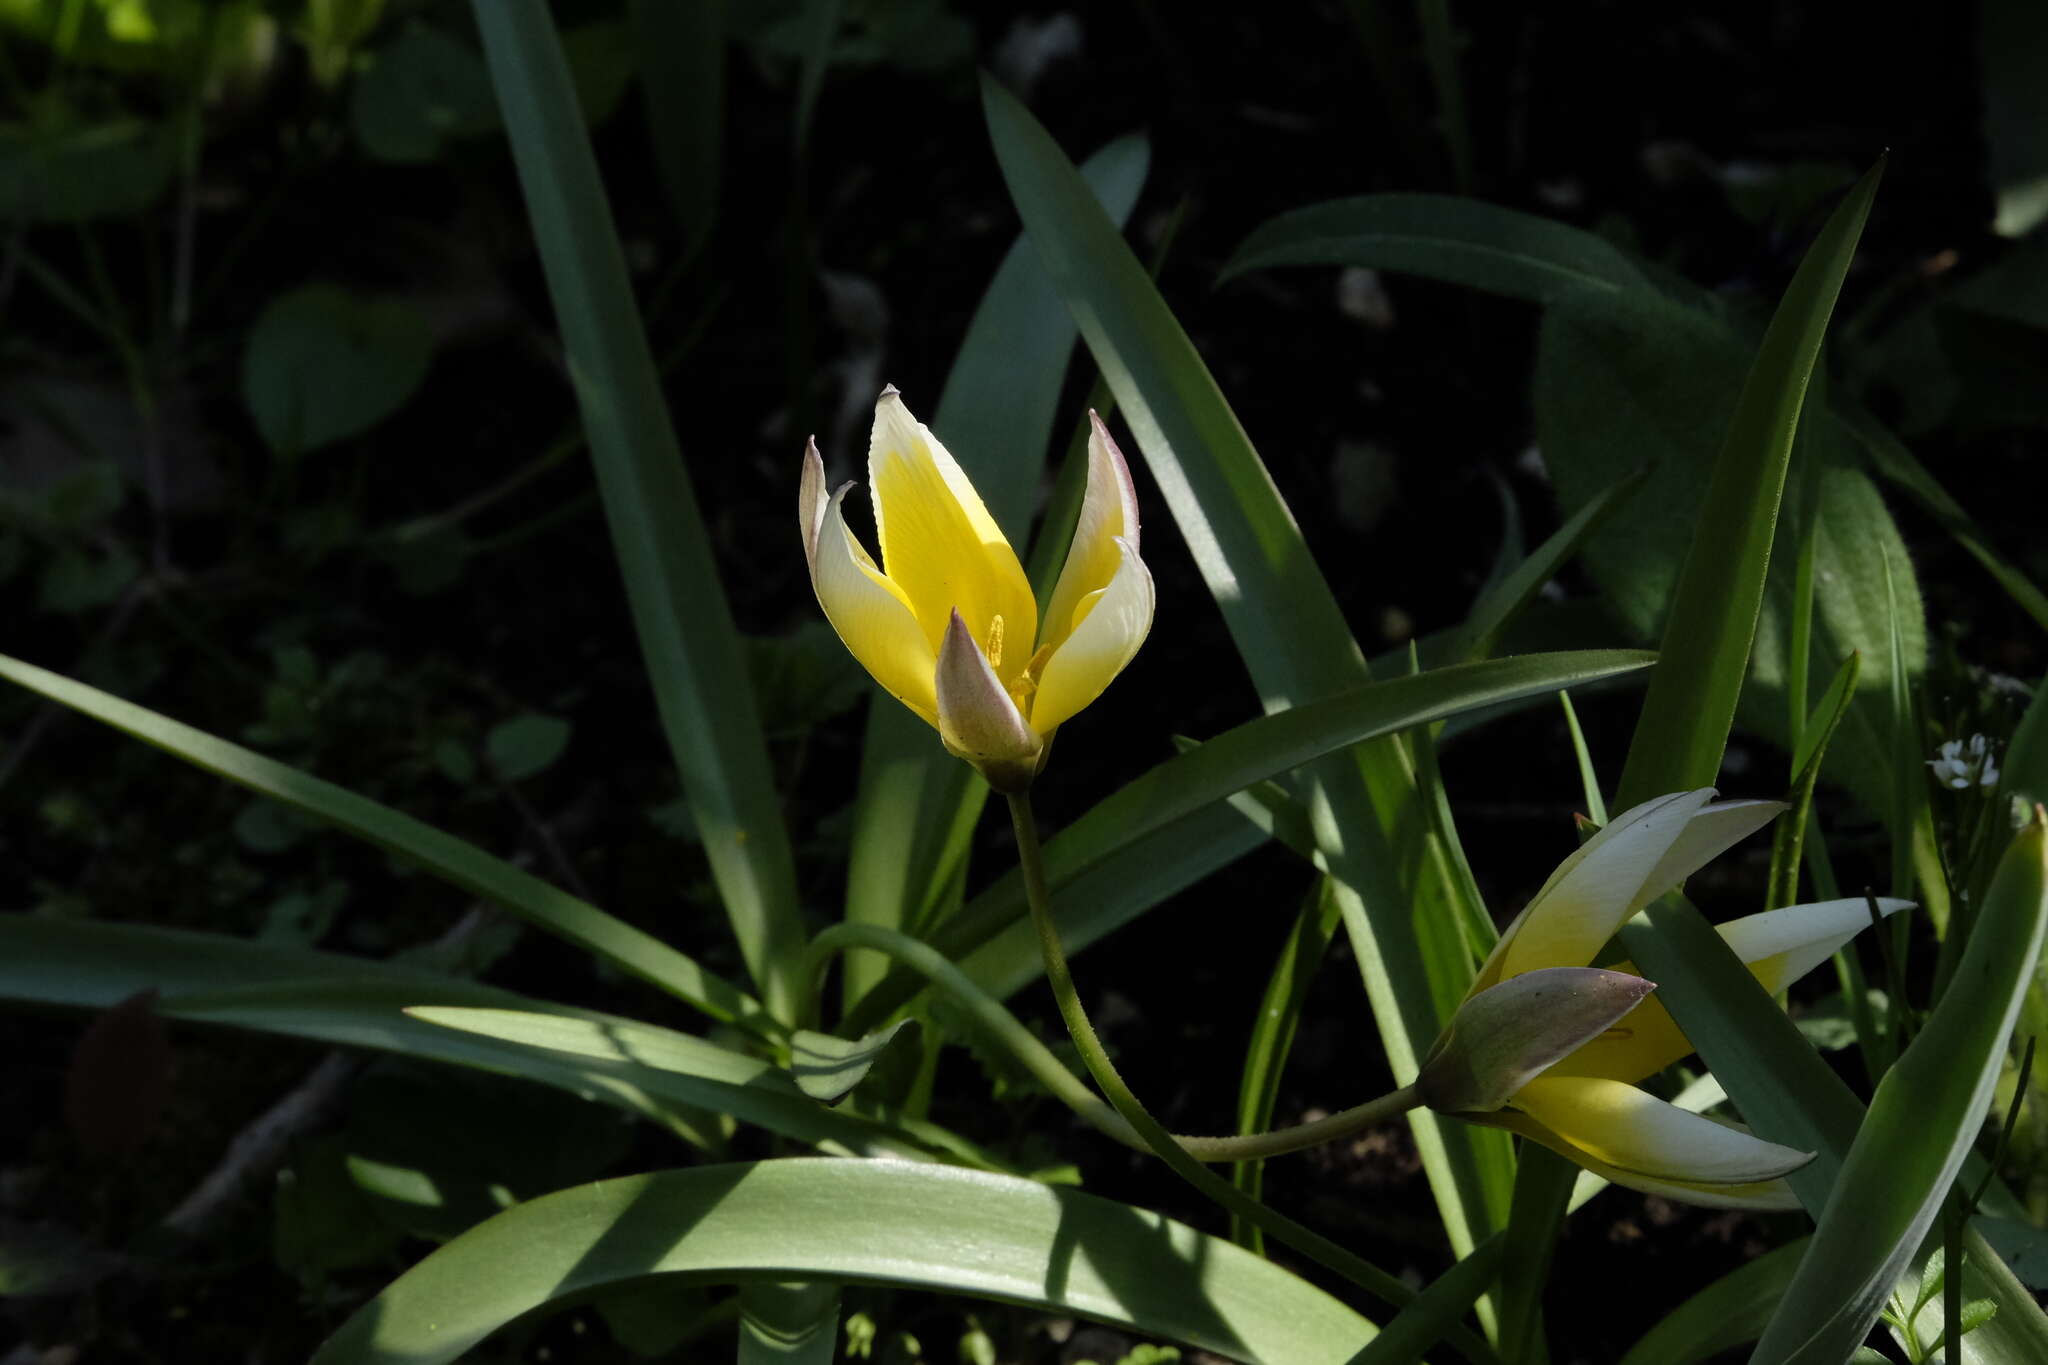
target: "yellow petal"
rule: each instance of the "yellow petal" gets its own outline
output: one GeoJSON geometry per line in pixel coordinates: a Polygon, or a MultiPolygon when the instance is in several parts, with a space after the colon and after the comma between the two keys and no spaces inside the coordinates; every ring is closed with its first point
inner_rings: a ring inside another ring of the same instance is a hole
{"type": "Polygon", "coordinates": [[[1768,1142],[1663,1101],[1634,1086],[1598,1078],[1565,1078],[1546,1075],[1526,1085],[1510,1102],[1586,1157],[1622,1172],[1652,1179],[1704,1185],[1754,1184],[1776,1179],[1806,1165],[1813,1155],[1768,1142]]]}
{"type": "Polygon", "coordinates": [[[1526,1114],[1506,1110],[1467,1120],[1511,1131],[1545,1146],[1588,1171],[1613,1183],[1677,1201],[1706,1207],[1780,1211],[1800,1208],[1798,1197],[1783,1179],[1733,1184],[1708,1184],[1659,1179],[1614,1167],[1587,1154],[1526,1114]]]}
{"type": "Polygon", "coordinates": [[[892,386],[879,399],[870,444],[869,465],[883,568],[915,615],[935,661],[952,613],[958,609],[977,642],[999,635],[1006,643],[1000,659],[990,660],[1005,686],[1013,685],[1030,660],[1036,635],[1036,602],[1018,559],[959,466],[929,430],[911,416],[892,386]]]}
{"type": "Polygon", "coordinates": [[[1127,540],[1133,553],[1139,547],[1139,526],[1135,492],[1126,461],[1098,415],[1090,410],[1091,429],[1086,490],[1067,557],[1049,602],[1039,646],[1058,648],[1077,627],[1096,595],[1107,587],[1123,562],[1117,539],[1127,540]]]}
{"type": "Polygon", "coordinates": [[[814,589],[830,623],[851,652],[880,685],[930,723],[937,724],[934,678],[936,656],[916,617],[896,586],[880,572],[843,520],[841,505],[851,484],[847,484],[829,499],[815,538],[811,568],[814,589]]]}
{"type": "Polygon", "coordinates": [[[1622,813],[1567,858],[1504,934],[1473,989],[1482,989],[1505,977],[1541,967],[1586,965],[1633,911],[1636,896],[1684,832],[1691,819],[1713,796],[1711,788],[1657,798],[1622,813]]]}
{"type": "MultiPolygon", "coordinates": [[[[1863,897],[1781,908],[1716,925],[1717,931],[1770,994],[1782,991],[1824,961],[1871,922],[1868,902],[1863,897]]],[[[1592,1076],[1632,1083],[1654,1074],[1696,1050],[1665,1007],[1651,997],[1622,1018],[1616,1026],[1553,1066],[1545,1076],[1592,1076]]],[[[1886,916],[1911,907],[1913,902],[1879,897],[1879,910],[1886,916]]],[[[1636,969],[1625,962],[1615,969],[1632,972],[1636,969]]]]}
{"type": "Polygon", "coordinates": [[[1155,606],[1154,584],[1148,569],[1139,558],[1135,543],[1119,539],[1111,543],[1120,561],[1107,586],[1080,603],[1078,626],[1045,662],[1031,706],[1031,724],[1040,734],[1046,735],[1098,697],[1130,661],[1149,633],[1155,606]]]}

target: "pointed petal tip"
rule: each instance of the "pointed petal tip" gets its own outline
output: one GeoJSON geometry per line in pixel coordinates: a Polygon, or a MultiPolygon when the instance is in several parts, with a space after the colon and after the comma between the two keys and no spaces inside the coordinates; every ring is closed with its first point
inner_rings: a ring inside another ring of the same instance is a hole
{"type": "Polygon", "coordinates": [[[878,403],[893,398],[900,401],[902,392],[892,383],[886,383],[878,396],[878,403]]]}

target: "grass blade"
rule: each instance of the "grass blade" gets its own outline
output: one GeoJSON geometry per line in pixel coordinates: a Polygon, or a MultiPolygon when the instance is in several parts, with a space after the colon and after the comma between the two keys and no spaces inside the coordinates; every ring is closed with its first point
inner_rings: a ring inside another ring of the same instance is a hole
{"type": "Polygon", "coordinates": [[[1771,321],[1730,423],[1673,601],[1660,654],[1625,767],[1616,804],[1624,809],[1662,793],[1710,785],[1715,781],[1749,660],[1787,468],[1808,383],[1829,318],[1884,168],[1881,159],[1846,196],[1809,250],[1771,321]]]}
{"type": "Polygon", "coordinates": [[[2002,861],[1954,981],[1920,1033],[1882,1080],[1819,1221],[1813,1241],[1752,1359],[1752,1365],[1839,1360],[1863,1340],[1928,1229],[1984,1120],[2048,919],[2048,817],[2039,814],[2016,838],[2002,861]]]}
{"type": "Polygon", "coordinates": [[[419,865],[437,877],[684,1000],[719,1021],[735,1023],[769,1039],[780,1039],[787,1031],[752,998],[657,939],[462,840],[338,786],[72,680],[0,654],[0,676],[153,746],[183,761],[320,820],[419,865]]]}
{"type": "MultiPolygon", "coordinates": [[[[1237,1110],[1238,1132],[1245,1135],[1272,1129],[1281,1080],[1305,1000],[1341,917],[1327,877],[1319,879],[1298,913],[1269,978],[1248,1042],[1237,1110]]],[[[1260,1199],[1264,1159],[1236,1163],[1231,1173],[1233,1185],[1253,1199],[1260,1199]]],[[[1261,1255],[1265,1252],[1262,1230],[1233,1214],[1232,1239],[1261,1255]]]]}
{"type": "Polygon", "coordinates": [[[852,1281],[1001,1299],[1175,1340],[1257,1365],[1341,1365],[1375,1332],[1371,1323],[1329,1295],[1233,1245],[1159,1216],[1078,1191],[959,1169],[891,1162],[791,1159],[687,1169],[599,1182],[530,1201],[498,1215],[428,1256],[355,1313],[316,1353],[313,1365],[432,1365],[453,1360],[503,1324],[552,1301],[630,1280],[662,1274],[715,1283],[802,1280],[852,1281]]]}
{"type": "Polygon", "coordinates": [[[797,1007],[794,977],[803,949],[792,856],[740,647],[640,320],[609,208],[557,35],[543,0],[478,0],[474,8],[564,343],[649,678],[687,800],[745,963],[770,1013],[787,1022],[797,1007]]]}

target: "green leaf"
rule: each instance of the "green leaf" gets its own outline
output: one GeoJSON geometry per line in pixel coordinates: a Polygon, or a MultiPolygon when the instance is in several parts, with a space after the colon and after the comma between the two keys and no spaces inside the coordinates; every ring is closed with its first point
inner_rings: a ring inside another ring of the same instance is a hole
{"type": "Polygon", "coordinates": [[[1155,1215],[1076,1191],[959,1169],[886,1162],[795,1159],[688,1169],[600,1182],[550,1195],[509,1210],[427,1257],[356,1312],[316,1353],[312,1365],[430,1365],[455,1359],[513,1318],[564,1297],[637,1278],[670,1274],[698,1282],[853,1281],[994,1298],[1179,1341],[1257,1365],[1340,1365],[1374,1334],[1371,1323],[1320,1290],[1235,1246],[1155,1215]]]}
{"type": "Polygon", "coordinates": [[[1984,132],[1991,186],[1996,196],[1995,230],[2005,236],[2022,237],[2048,217],[2048,90],[2037,77],[2048,56],[2048,12],[2027,0],[1985,0],[1979,13],[1979,55],[1981,59],[1984,132]]]}
{"type": "Polygon", "coordinates": [[[1481,1245],[1428,1285],[1414,1302],[1402,1308],[1347,1365],[1410,1365],[1441,1342],[1493,1283],[1500,1267],[1503,1242],[1498,1236],[1481,1245]]]}
{"type": "MultiPolygon", "coordinates": [[[[1058,413],[1061,390],[1077,331],[1030,243],[1020,239],[1010,248],[975,312],[938,403],[932,427],[963,468],[1013,546],[1022,547],[1058,413]]],[[[929,724],[877,690],[867,724],[847,879],[846,919],[915,931],[956,871],[988,790],[967,766],[944,751],[929,724]]],[[[1150,153],[1143,137],[1129,136],[1114,141],[1090,158],[1081,171],[1104,210],[1119,224],[1128,217],[1145,178],[1150,153]]],[[[853,952],[845,962],[844,999],[849,1009],[884,975],[886,964],[871,953],[853,952]]]]}
{"type": "MultiPolygon", "coordinates": [[[[1269,712],[1329,696],[1370,679],[1364,660],[1285,503],[1209,372],[1143,268],[1055,143],[1015,98],[986,78],[982,100],[998,159],[1025,226],[1115,396],[1269,712]]],[[[1453,1007],[1475,968],[1453,912],[1423,870],[1441,850],[1413,818],[1419,797],[1404,755],[1391,740],[1321,761],[1308,776],[1315,816],[1387,1055],[1397,1078],[1412,1078],[1421,1051],[1453,1007]]],[[[1467,1252],[1494,1229],[1505,1213],[1512,1160],[1510,1145],[1496,1133],[1465,1127],[1449,1132],[1434,1116],[1418,1112],[1409,1118],[1455,1251],[1467,1252]]]]}
{"type": "Polygon", "coordinates": [[[422,386],[432,357],[432,340],[425,321],[411,306],[397,299],[363,297],[331,284],[310,284],[274,298],[261,313],[244,346],[242,377],[243,397],[261,433],[275,455],[295,458],[362,433],[396,412],[422,386]]]}
{"type": "Polygon", "coordinates": [[[1284,213],[1255,229],[1224,266],[1219,282],[1248,271],[1287,265],[1343,265],[1406,272],[1541,304],[1585,289],[1605,294],[1648,289],[1648,281],[1627,256],[1600,237],[1547,219],[1461,197],[1406,193],[1373,195],[1327,202],[1284,213]]]}
{"type": "Polygon", "coordinates": [[[0,125],[0,218],[18,222],[80,223],[139,214],[164,193],[177,170],[179,151],[175,125],[169,120],[124,119],[106,123],[55,129],[21,124],[0,125]]]}
{"type": "Polygon", "coordinates": [[[795,972],[805,937],[797,907],[793,857],[735,629],[633,297],[607,200],[549,13],[542,0],[478,0],[475,11],[553,301],[649,677],[677,768],[743,960],[772,1015],[786,1021],[795,1015],[795,972]]]}
{"type": "MultiPolygon", "coordinates": [[[[1095,902],[1073,893],[1084,876],[1113,867],[1141,841],[1196,817],[1237,792],[1341,749],[1465,711],[1648,667],[1649,657],[1633,651],[1588,651],[1520,657],[1462,665],[1356,687],[1339,695],[1254,719],[1161,764],[1099,803],[1045,845],[1045,866],[1062,932],[1070,944],[1090,943],[1109,928],[1095,902]]],[[[1040,974],[1035,938],[1030,940],[1021,878],[1012,871],[976,898],[937,936],[936,943],[997,995],[1005,996],[1040,974]]]]}
{"type": "Polygon", "coordinates": [[[356,140],[372,159],[401,164],[423,164],[439,158],[452,141],[494,131],[499,122],[485,66],[474,50],[444,32],[414,24],[376,54],[368,69],[355,81],[350,98],[350,122],[356,140]]]}
{"type": "Polygon", "coordinates": [[[572,730],[570,723],[557,717],[530,713],[496,724],[485,738],[485,753],[493,769],[502,780],[515,783],[536,776],[554,764],[566,750],[572,730]]]}
{"type": "Polygon", "coordinates": [[[822,1103],[834,1103],[857,1086],[897,1035],[916,1021],[906,1018],[854,1041],[808,1030],[798,1030],[791,1039],[791,1070],[801,1090],[822,1103]]]}
{"type": "Polygon", "coordinates": [[[2048,820],[2037,816],[2006,852],[1953,981],[1917,1037],[1882,1080],[1822,1213],[1811,1245],[1753,1357],[1753,1365],[1834,1360],[1863,1340],[1929,1229],[1988,1112],[2021,1000],[2048,923],[2048,820]]]}
{"type": "Polygon", "coordinates": [[[102,1010],[145,989],[160,990],[158,1011],[167,1018],[232,1027],[509,1073],[641,1114],[697,1145],[715,1145],[718,1135],[705,1116],[725,1113],[801,1142],[862,1154],[929,1160],[924,1147],[879,1124],[820,1107],[772,1063],[665,1029],[523,997],[511,992],[396,964],[246,942],[217,934],[0,914],[0,1002],[102,1010]],[[525,1021],[513,1043],[439,1026],[403,1012],[411,1006],[449,1008],[525,1021]],[[621,1044],[591,1040],[629,1039],[632,1055],[622,1055],[621,1044]],[[533,1020],[556,1020],[553,1033],[533,1020]]]}
{"type": "MultiPolygon", "coordinates": [[[[1306,997],[1342,917],[1326,876],[1306,898],[1278,955],[1248,1039],[1237,1108],[1237,1131],[1243,1135],[1271,1130],[1281,1082],[1306,997]]],[[[1263,1158],[1236,1163],[1230,1173],[1235,1186],[1253,1199],[1261,1198],[1263,1158]]],[[[1263,1232],[1239,1216],[1233,1215],[1233,1238],[1241,1244],[1263,1255],[1263,1232]]]]}
{"type": "Polygon", "coordinates": [[[724,0],[705,0],[680,6],[667,0],[631,0],[628,6],[650,146],[663,187],[684,233],[683,256],[694,256],[707,242],[717,222],[721,190],[726,103],[724,0]]]}
{"type": "Polygon", "coordinates": [[[1620,784],[1617,805],[1625,809],[1661,793],[1713,784],[1749,665],[1786,471],[1808,383],[1827,324],[1883,170],[1882,159],[1844,199],[1809,250],[1771,321],[1728,427],[1673,599],[1660,653],[1620,784]]]}
{"type": "Polygon", "coordinates": [[[783,1032],[760,1004],[668,945],[462,840],[328,782],[43,669],[0,654],[0,677],[150,744],[186,762],[417,863],[436,876],[519,917],[688,1002],[714,1018],[774,1039],[783,1032]]]}
{"type": "Polygon", "coordinates": [[[1501,634],[1536,595],[1578,551],[1581,545],[1639,490],[1647,477],[1646,469],[1626,475],[1578,509],[1530,555],[1526,556],[1481,596],[1454,635],[1448,654],[1450,661],[1459,662],[1491,656],[1501,634]]]}
{"type": "Polygon", "coordinates": [[[742,1309],[738,1365],[833,1365],[837,1341],[840,1290],[836,1283],[790,1284],[756,1281],[743,1284],[740,1293],[742,1309]]]}
{"type": "Polygon", "coordinates": [[[1667,1315],[1637,1341],[1620,1365],[1690,1365],[1755,1340],[1763,1331],[1812,1239],[1803,1237],[1754,1259],[1699,1291],[1667,1315]]]}
{"type": "MultiPolygon", "coordinates": [[[[1992,546],[1976,523],[1913,454],[1901,440],[1864,412],[1834,415],[1880,476],[1909,495],[1950,534],[1957,544],[1970,554],[2036,623],[2048,630],[2048,596],[1992,546]]],[[[2038,265],[2028,273],[2030,280],[2040,280],[2046,273],[2038,265]]],[[[2048,326],[2048,301],[2043,301],[2042,324],[2048,326]]]]}

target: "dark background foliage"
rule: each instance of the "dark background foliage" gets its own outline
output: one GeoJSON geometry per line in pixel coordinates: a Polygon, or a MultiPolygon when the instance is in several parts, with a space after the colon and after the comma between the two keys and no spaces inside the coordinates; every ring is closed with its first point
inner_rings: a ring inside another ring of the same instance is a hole
{"type": "MultiPolygon", "coordinates": [[[[1832,3],[1455,7],[1454,102],[1433,82],[1418,12],[1370,3],[1230,7],[849,1],[811,123],[798,134],[798,5],[730,2],[715,217],[667,193],[644,91],[669,68],[637,46],[622,2],[561,0],[610,195],[725,585],[752,653],[815,924],[837,915],[865,687],[817,616],[790,517],[802,437],[815,430],[834,470],[857,473],[874,391],[889,380],[929,417],[974,303],[1018,229],[980,125],[975,68],[995,69],[1077,157],[1132,129],[1149,134],[1153,166],[1130,231],[1285,493],[1367,651],[1392,650],[1460,621],[1515,522],[1533,544],[1558,521],[1529,403],[1536,311],[1420,279],[1309,268],[1214,281],[1239,242],[1280,211],[1390,189],[1466,193],[1589,228],[1746,309],[1769,307],[1836,191],[1887,147],[1891,165],[1842,308],[1895,341],[1870,395],[2003,551],[2038,581],[2048,575],[2025,471],[2041,452],[2043,338],[2022,320],[1921,323],[1955,286],[2028,249],[1996,236],[1981,33],[1968,19],[1895,25],[1832,3]]],[[[739,973],[656,728],[522,205],[463,4],[397,0],[325,70],[300,5],[155,5],[163,40],[63,54],[30,0],[7,4],[0,173],[0,612],[7,650],[315,771],[508,855],[727,972],[739,973]],[[269,41],[208,67],[186,21],[249,22],[269,41]],[[65,161],[96,129],[120,154],[65,161]],[[55,159],[64,192],[22,188],[55,159]]],[[[496,1198],[681,1159],[663,1140],[504,1084],[386,1064],[337,1067],[312,1123],[188,1244],[162,1227],[243,1128],[321,1064],[305,1047],[179,1027],[162,1062],[147,1017],[94,1052],[77,1017],[0,1015],[0,1274],[18,1361],[298,1359],[356,1302],[496,1198]],[[424,1147],[454,1181],[446,1220],[408,1226],[349,1187],[339,1154],[424,1147]],[[101,1086],[164,1091],[162,1108],[94,1128],[65,1105],[93,1055],[101,1086]]],[[[202,928],[379,957],[434,945],[469,908],[448,889],[11,690],[0,698],[0,882],[6,910],[202,928]]],[[[1263,974],[1310,879],[1289,854],[1261,851],[1082,958],[1080,981],[1135,1084],[1176,1128],[1222,1129],[1263,974]]],[[[1169,733],[1210,734],[1254,713],[1257,701],[1154,489],[1140,487],[1161,604],[1151,643],[1099,708],[1068,728],[1040,800],[1054,826],[1160,758],[1169,733]]],[[[1562,1358],[1611,1359],[1672,1301],[1616,1284],[1695,1287],[1769,1244],[1759,1225],[1621,1194],[1571,1226],[1550,1305],[1562,1358]]],[[[1445,779],[1495,913],[1514,910],[1568,847],[1577,786],[1562,722],[1546,708],[1448,745],[1445,779]]],[[[1273,1167],[1268,1197],[1385,1263],[1434,1274],[1446,1256],[1405,1138],[1392,1132],[1273,1167]]],[[[959,1050],[945,1054],[935,1115],[994,1144],[1077,1165],[1089,1184],[1214,1225],[1176,1182],[1014,1087],[1001,1091],[959,1050]]],[[[1943,677],[1976,696],[1957,658],[2027,679],[2041,669],[2039,632],[1924,515],[1900,506],[1943,677]]],[[[1340,948],[1320,977],[1280,1106],[1284,1119],[1357,1101],[1386,1080],[1355,972],[1340,948]]],[[[456,949],[493,980],[537,995],[695,1027],[673,1002],[491,920],[456,949]]],[[[502,1355],[594,1360],[664,1344],[700,1305],[621,1300],[529,1328],[502,1355]]],[[[1577,570],[1545,594],[1530,640],[1618,641],[1577,570]]],[[[868,1310],[942,1360],[965,1327],[958,1304],[873,1297],[868,1310]]],[[[1634,709],[1626,693],[1586,703],[1592,746],[1611,781],[1634,709]]],[[[1739,742],[1724,786],[1762,794],[1782,782],[1780,756],[1739,742]]],[[[1010,1358],[1055,1359],[1060,1349],[999,1309],[980,1314],[1010,1358]]],[[[1721,865],[1731,907],[1762,880],[1755,854],[1721,865]]],[[[1006,867],[1004,831],[988,822],[975,878],[1006,867]]],[[[1848,862],[1868,818],[1834,793],[1848,862]]],[[[1094,377],[1083,354],[1068,382],[1074,417],[1094,377]]]]}

